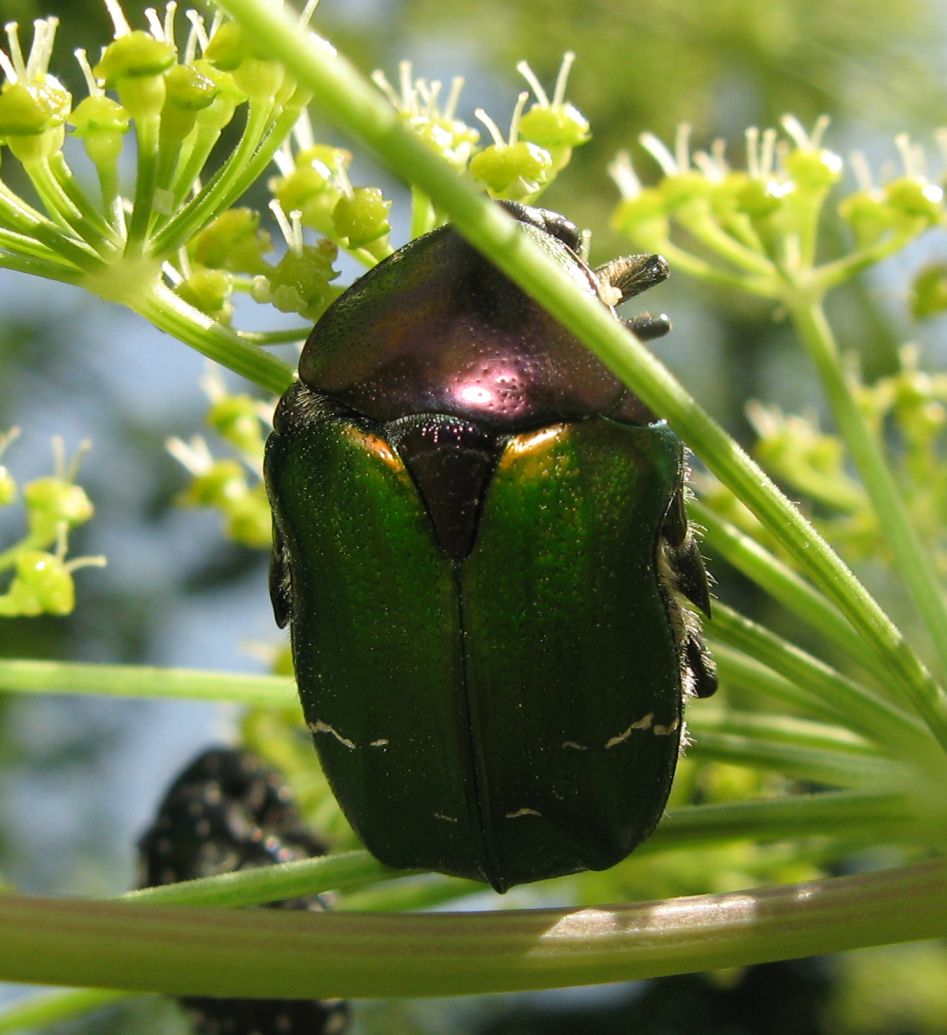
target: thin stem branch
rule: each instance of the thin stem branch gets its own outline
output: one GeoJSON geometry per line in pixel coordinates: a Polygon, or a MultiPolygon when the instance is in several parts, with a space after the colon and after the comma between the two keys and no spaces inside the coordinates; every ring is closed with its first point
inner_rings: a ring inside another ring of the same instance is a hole
{"type": "Polygon", "coordinates": [[[111,1005],[118,1001],[129,997],[129,993],[95,989],[79,989],[65,992],[59,991],[33,996],[8,1006],[0,1012],[0,1035],[16,1032],[42,1030],[60,1022],[70,1020],[111,1005]]]}
{"type": "Polygon", "coordinates": [[[247,706],[292,707],[298,699],[293,681],[284,677],[159,667],[13,659],[0,659],[0,692],[28,694],[70,693],[131,698],[167,698],[191,700],[236,702],[247,706]]]}
{"type": "MultiPolygon", "coordinates": [[[[789,308],[790,314],[817,368],[840,431],[863,481],[901,575],[916,607],[929,632],[943,672],[947,672],[947,600],[939,584],[928,550],[915,529],[903,503],[903,498],[879,445],[864,419],[846,381],[834,336],[821,305],[801,301],[789,308]]],[[[909,702],[936,732],[947,722],[947,713],[943,696],[931,693],[928,688],[905,686],[909,702]]]]}
{"type": "Polygon", "coordinates": [[[718,604],[707,627],[713,636],[745,652],[796,684],[813,703],[820,701],[833,713],[835,720],[861,731],[881,746],[893,749],[900,757],[917,758],[928,753],[933,741],[925,736],[924,727],[910,714],[770,631],[722,604],[718,604]]]}
{"type": "Polygon", "coordinates": [[[157,283],[139,300],[135,300],[133,308],[157,327],[168,332],[204,355],[277,396],[283,393],[292,381],[294,373],[289,365],[259,348],[245,343],[237,333],[221,325],[187,304],[163,284],[157,283]]]}
{"type": "Polygon", "coordinates": [[[792,568],[768,551],[755,539],[721,517],[713,510],[699,500],[692,500],[689,505],[689,513],[705,530],[703,541],[734,567],[763,589],[796,617],[818,630],[820,637],[832,643],[850,659],[866,669],[866,674],[878,676],[866,662],[863,641],[834,605],[792,568]]]}

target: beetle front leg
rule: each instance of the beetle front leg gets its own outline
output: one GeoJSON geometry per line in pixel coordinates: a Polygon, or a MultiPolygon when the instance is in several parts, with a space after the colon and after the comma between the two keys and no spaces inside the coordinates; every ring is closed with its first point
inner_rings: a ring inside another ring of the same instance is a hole
{"type": "Polygon", "coordinates": [[[669,275],[669,268],[665,258],[656,254],[640,254],[616,258],[595,269],[594,274],[601,284],[607,285],[619,292],[621,296],[613,304],[618,305],[666,280],[669,275]]]}
{"type": "Polygon", "coordinates": [[[649,341],[665,336],[671,329],[670,319],[664,314],[644,313],[630,319],[621,322],[638,338],[643,341],[649,341]]]}

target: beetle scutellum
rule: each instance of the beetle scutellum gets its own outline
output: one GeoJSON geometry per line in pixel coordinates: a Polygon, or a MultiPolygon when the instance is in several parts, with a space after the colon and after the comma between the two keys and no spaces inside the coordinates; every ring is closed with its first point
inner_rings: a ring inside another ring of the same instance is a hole
{"type": "MultiPolygon", "coordinates": [[[[300,380],[281,398],[267,450],[266,477],[275,520],[271,593],[279,625],[289,624],[303,709],[329,781],[355,832],[381,861],[393,867],[425,868],[487,881],[495,888],[615,864],[650,834],[664,809],[679,752],[684,695],[713,693],[716,679],[690,605],[709,613],[707,575],[684,513],[685,455],[679,438],[572,336],[447,225],[413,241],[379,264],[334,302],[315,326],[300,359],[300,380]]],[[[581,258],[577,227],[556,213],[505,202],[525,233],[559,263],[580,289],[613,306],[664,279],[667,267],[658,256],[627,256],[593,271],[581,258]]],[[[638,335],[654,338],[669,329],[665,318],[646,315],[629,322],[638,335]]]]}

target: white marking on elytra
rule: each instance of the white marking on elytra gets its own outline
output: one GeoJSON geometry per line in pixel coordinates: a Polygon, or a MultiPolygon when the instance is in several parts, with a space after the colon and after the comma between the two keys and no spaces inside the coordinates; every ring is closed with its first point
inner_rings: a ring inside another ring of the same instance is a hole
{"type": "Polygon", "coordinates": [[[542,814],[538,810],[527,807],[523,807],[514,812],[505,813],[505,818],[511,819],[518,818],[525,816],[535,816],[540,817],[542,814]]]}
{"type": "Polygon", "coordinates": [[[375,747],[387,747],[390,742],[388,738],[380,738],[370,742],[368,746],[375,747]]]}
{"type": "Polygon", "coordinates": [[[457,817],[447,815],[436,811],[433,815],[435,819],[441,820],[447,822],[454,823],[458,823],[459,821],[457,817]]]}
{"type": "Polygon", "coordinates": [[[677,717],[669,724],[665,725],[659,724],[655,724],[652,729],[652,733],[657,736],[668,735],[673,734],[679,727],[680,721],[677,717]]]}
{"type": "Polygon", "coordinates": [[[628,739],[635,730],[646,730],[651,728],[653,723],[654,713],[650,712],[639,719],[633,722],[621,733],[609,739],[604,745],[605,749],[609,749],[622,743],[628,739]]]}
{"type": "Polygon", "coordinates": [[[328,733],[333,736],[336,740],[349,750],[354,750],[358,747],[354,741],[345,737],[337,730],[329,724],[321,720],[317,720],[308,724],[308,727],[313,734],[328,733]]]}
{"type": "Polygon", "coordinates": [[[588,746],[574,741],[564,741],[561,746],[565,749],[569,749],[581,751],[585,751],[588,750],[588,746]]]}

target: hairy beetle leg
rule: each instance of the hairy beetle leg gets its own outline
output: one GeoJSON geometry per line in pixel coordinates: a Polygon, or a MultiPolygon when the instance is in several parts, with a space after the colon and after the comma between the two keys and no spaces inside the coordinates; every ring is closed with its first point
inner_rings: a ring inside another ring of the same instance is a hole
{"type": "Polygon", "coordinates": [[[595,274],[600,283],[610,286],[620,292],[620,298],[614,304],[619,304],[651,288],[667,279],[669,275],[669,268],[665,258],[656,254],[638,254],[616,258],[595,269],[595,274]]]}

